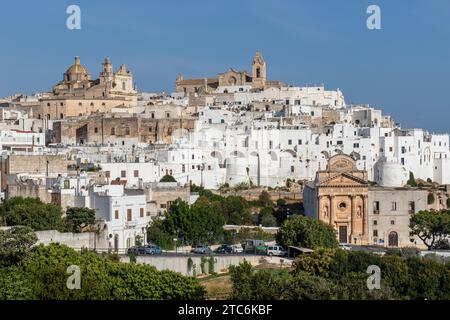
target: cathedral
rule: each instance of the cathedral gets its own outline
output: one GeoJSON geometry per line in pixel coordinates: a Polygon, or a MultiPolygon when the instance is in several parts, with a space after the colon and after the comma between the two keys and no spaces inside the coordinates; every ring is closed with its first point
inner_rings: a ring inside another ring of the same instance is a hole
{"type": "Polygon", "coordinates": [[[93,80],[90,73],[86,67],[82,65],[79,57],[75,57],[74,64],[69,67],[63,75],[63,79],[53,87],[53,90],[40,100],[40,105],[32,110],[32,114],[36,115],[37,119],[64,119],[68,117],[76,117],[101,113],[109,113],[114,108],[128,108],[137,105],[137,91],[133,84],[133,74],[127,69],[125,65],[121,65],[115,73],[113,70],[113,66],[109,58],[105,58],[98,79],[93,80]]]}
{"type": "Polygon", "coordinates": [[[53,87],[52,93],[55,98],[70,97],[75,97],[87,99],[106,98],[123,98],[127,100],[136,100],[137,92],[133,85],[133,77],[131,71],[127,70],[125,65],[122,64],[116,72],[113,72],[113,67],[109,58],[105,58],[102,67],[98,80],[92,80],[89,71],[82,65],[78,56],[77,56],[73,65],[71,65],[63,75],[63,80],[53,87]]]}
{"type": "Polygon", "coordinates": [[[261,90],[267,87],[272,86],[280,87],[282,83],[278,81],[268,81],[266,74],[266,63],[262,56],[261,52],[257,51],[252,62],[252,71],[250,75],[247,71],[237,71],[232,68],[225,72],[217,75],[219,76],[212,78],[184,79],[183,75],[179,75],[176,80],[176,92],[193,93],[208,93],[214,91],[217,87],[236,86],[251,86],[252,89],[261,90]]]}

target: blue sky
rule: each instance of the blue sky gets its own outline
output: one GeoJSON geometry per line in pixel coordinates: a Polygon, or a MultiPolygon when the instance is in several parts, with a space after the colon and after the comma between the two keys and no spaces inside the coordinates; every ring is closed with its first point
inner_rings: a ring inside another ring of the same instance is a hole
{"type": "Polygon", "coordinates": [[[340,88],[345,93],[347,103],[367,103],[393,116],[404,127],[422,127],[434,132],[450,132],[450,0],[371,0],[334,0],[274,1],[254,0],[132,1],[74,1],[51,0],[29,1],[1,2],[0,37],[0,97],[19,92],[29,93],[48,90],[62,78],[62,74],[77,54],[94,77],[98,76],[103,58],[108,55],[116,68],[123,62],[131,69],[140,91],[173,91],[175,77],[179,72],[188,77],[214,76],[230,67],[249,70],[251,60],[256,50],[261,50],[268,65],[268,78],[297,85],[324,84],[328,89],[340,88]],[[67,30],[66,25],[66,9],[71,3],[81,6],[82,30],[67,30]],[[371,3],[381,6],[382,30],[369,31],[366,26],[367,8],[371,3]]]}

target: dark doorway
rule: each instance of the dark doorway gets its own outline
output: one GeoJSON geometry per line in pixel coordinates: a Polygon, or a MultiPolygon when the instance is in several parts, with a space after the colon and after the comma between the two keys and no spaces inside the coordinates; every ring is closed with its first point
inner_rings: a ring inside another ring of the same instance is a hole
{"type": "Polygon", "coordinates": [[[393,231],[389,233],[388,240],[388,245],[391,247],[397,247],[398,245],[398,236],[397,232],[393,231]]]}
{"type": "Polygon", "coordinates": [[[342,243],[347,243],[348,236],[347,235],[347,226],[339,226],[339,242],[342,243]]]}

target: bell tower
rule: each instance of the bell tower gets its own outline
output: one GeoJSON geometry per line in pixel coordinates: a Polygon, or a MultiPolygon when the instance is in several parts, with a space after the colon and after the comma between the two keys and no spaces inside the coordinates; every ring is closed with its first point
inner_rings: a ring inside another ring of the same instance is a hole
{"type": "Polygon", "coordinates": [[[100,74],[100,80],[104,83],[111,81],[113,76],[113,67],[109,58],[105,58],[103,63],[102,66],[102,71],[100,74]]]}
{"type": "Polygon", "coordinates": [[[253,88],[264,88],[264,87],[266,83],[266,63],[263,58],[261,52],[257,51],[254,58],[252,62],[252,84],[253,88]]]}

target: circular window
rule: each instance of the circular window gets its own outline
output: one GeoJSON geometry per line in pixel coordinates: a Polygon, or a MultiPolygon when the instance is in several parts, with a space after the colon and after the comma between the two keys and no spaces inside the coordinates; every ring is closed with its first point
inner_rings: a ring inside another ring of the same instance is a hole
{"type": "Polygon", "coordinates": [[[339,209],[341,210],[345,210],[346,208],[346,203],[345,202],[341,202],[339,205],[339,209]]]}

